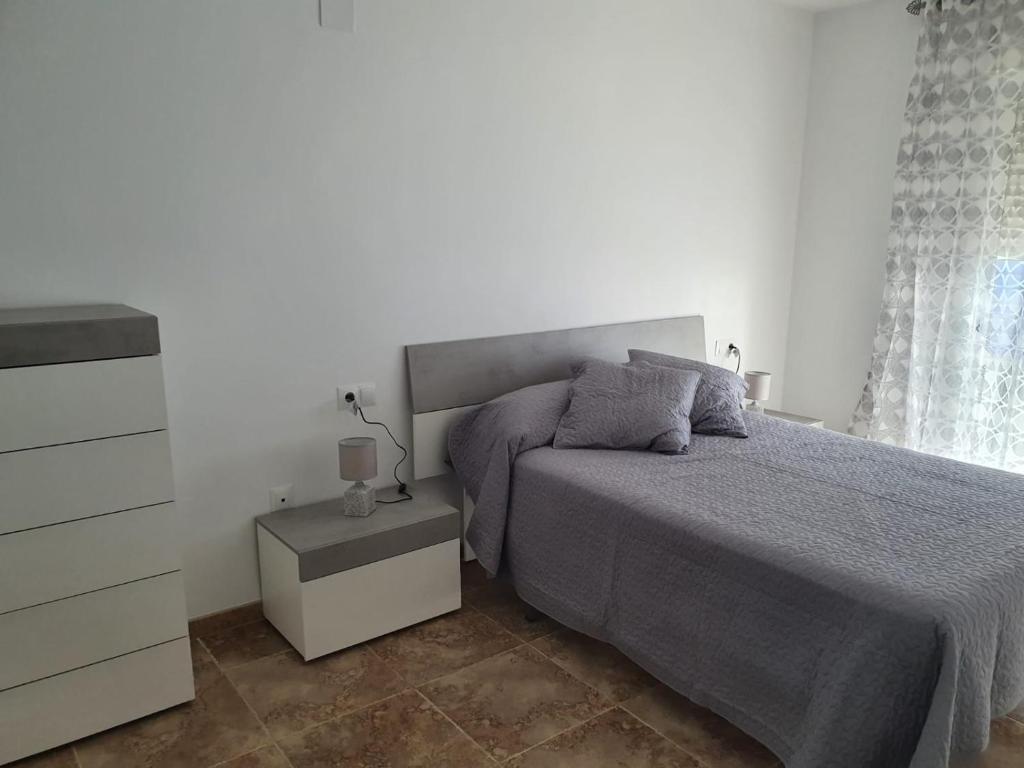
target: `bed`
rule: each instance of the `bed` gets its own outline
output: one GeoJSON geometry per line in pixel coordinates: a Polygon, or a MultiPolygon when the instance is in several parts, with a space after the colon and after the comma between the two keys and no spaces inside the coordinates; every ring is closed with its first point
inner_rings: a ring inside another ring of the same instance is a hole
{"type": "MultiPolygon", "coordinates": [[[[502,476],[485,460],[460,472],[477,505],[469,538],[487,570],[504,572],[526,602],[575,629],[610,642],[672,688],[723,715],[773,750],[789,768],[937,768],[986,747],[990,720],[1007,713],[1024,698],[1024,478],[924,455],[749,413],[749,439],[695,436],[685,457],[637,452],[553,449],[539,439],[510,447],[494,434],[475,453],[504,452],[509,471],[502,476]]],[[[656,338],[633,339],[629,325],[585,330],[611,344],[587,343],[585,352],[622,360],[626,346],[659,347],[670,354],[703,355],[703,322],[697,335],[693,318],[676,318],[648,329],[656,338]],[[680,341],[680,327],[701,340],[680,341]]],[[[479,355],[459,341],[464,366],[443,365],[448,374],[470,373],[455,401],[476,397],[474,366],[496,348],[485,342],[479,355]]],[[[545,357],[546,342],[506,336],[501,361],[529,357],[528,368],[545,357]]],[[[508,390],[558,376],[554,362],[520,375],[502,374],[508,390]]],[[[432,425],[440,412],[465,413],[469,400],[427,414],[432,425]]],[[[410,381],[416,401],[418,354],[410,354],[410,381]]],[[[576,356],[567,341],[550,360],[576,356]]]]}

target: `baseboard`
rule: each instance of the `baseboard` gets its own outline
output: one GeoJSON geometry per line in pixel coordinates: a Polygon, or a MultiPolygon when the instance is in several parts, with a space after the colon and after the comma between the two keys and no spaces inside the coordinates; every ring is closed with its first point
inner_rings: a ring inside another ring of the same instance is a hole
{"type": "Polygon", "coordinates": [[[194,638],[213,634],[217,632],[261,620],[263,617],[262,604],[261,600],[197,617],[189,621],[189,634],[194,638]]]}

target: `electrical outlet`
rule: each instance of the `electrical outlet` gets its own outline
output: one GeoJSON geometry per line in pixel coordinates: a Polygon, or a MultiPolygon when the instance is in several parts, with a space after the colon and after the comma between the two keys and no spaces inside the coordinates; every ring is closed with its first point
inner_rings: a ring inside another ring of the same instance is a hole
{"type": "Polygon", "coordinates": [[[354,407],[357,390],[355,386],[338,386],[336,390],[337,406],[337,411],[349,411],[354,413],[354,407]],[[351,399],[348,398],[351,394],[351,399]]]}
{"type": "Polygon", "coordinates": [[[289,483],[272,487],[269,492],[270,502],[270,510],[275,511],[288,508],[292,506],[292,497],[293,485],[289,483]]]}
{"type": "Polygon", "coordinates": [[[376,388],[375,382],[368,382],[359,385],[358,402],[363,407],[368,407],[377,405],[376,388]]]}
{"type": "Polygon", "coordinates": [[[731,371],[736,371],[741,364],[740,349],[734,340],[726,338],[716,340],[714,346],[714,355],[711,362],[716,365],[727,369],[731,371]]]}
{"type": "Polygon", "coordinates": [[[730,346],[735,346],[735,340],[727,338],[725,339],[719,339],[715,341],[714,350],[714,363],[718,365],[728,367],[735,366],[735,354],[730,352],[730,346]]]}
{"type": "Polygon", "coordinates": [[[377,404],[375,382],[364,382],[340,386],[336,389],[337,401],[337,410],[342,411],[349,411],[354,413],[357,405],[362,408],[373,406],[377,404]]]}

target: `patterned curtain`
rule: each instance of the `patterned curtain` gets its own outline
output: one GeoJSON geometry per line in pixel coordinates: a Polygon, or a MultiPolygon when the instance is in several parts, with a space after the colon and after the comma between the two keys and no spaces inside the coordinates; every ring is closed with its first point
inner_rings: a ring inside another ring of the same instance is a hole
{"type": "Polygon", "coordinates": [[[849,428],[853,434],[967,461],[1024,472],[1024,76],[1024,0],[931,0],[924,11],[915,72],[910,90],[898,158],[887,263],[887,280],[867,385],[849,428]]]}

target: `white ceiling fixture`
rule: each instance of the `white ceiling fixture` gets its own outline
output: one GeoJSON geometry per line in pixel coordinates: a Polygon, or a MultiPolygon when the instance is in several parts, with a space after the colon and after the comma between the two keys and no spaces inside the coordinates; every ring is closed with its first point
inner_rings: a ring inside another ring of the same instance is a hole
{"type": "Polygon", "coordinates": [[[777,0],[775,1],[785,5],[806,9],[813,11],[823,11],[871,2],[873,0],[777,0]]]}

